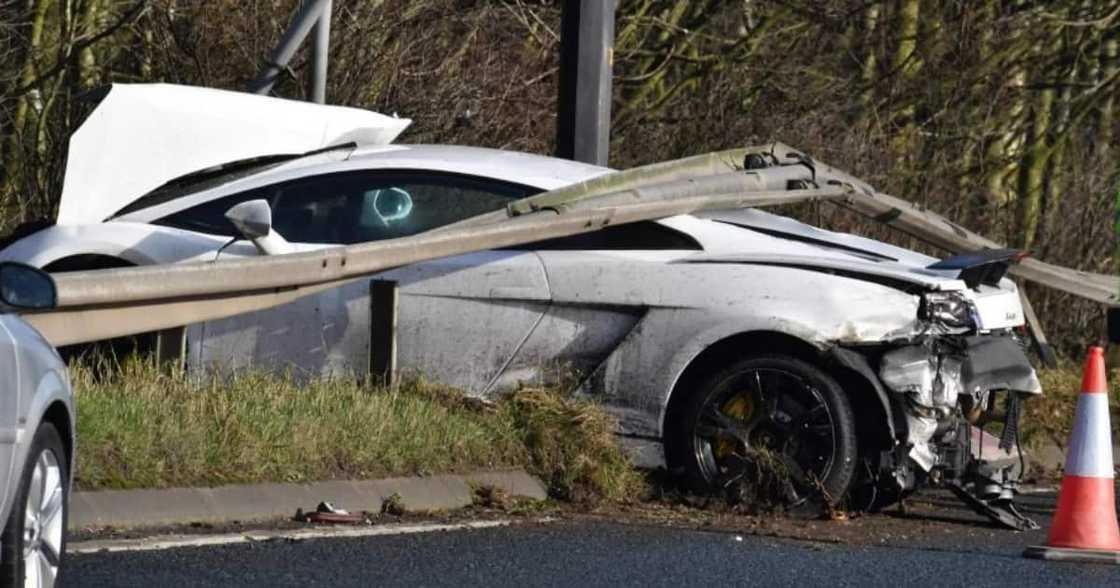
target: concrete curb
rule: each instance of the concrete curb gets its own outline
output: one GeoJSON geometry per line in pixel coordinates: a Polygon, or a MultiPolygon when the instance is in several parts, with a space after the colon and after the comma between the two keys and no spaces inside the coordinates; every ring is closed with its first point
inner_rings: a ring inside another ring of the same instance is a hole
{"type": "MultiPolygon", "coordinates": [[[[1027,450],[1026,455],[1029,461],[1036,465],[1051,471],[1060,471],[1064,466],[1066,455],[1066,450],[1058,447],[1057,445],[1049,444],[1033,450],[1027,450]]],[[[1120,469],[1120,445],[1113,447],[1113,456],[1114,466],[1120,469]]]]}
{"type": "Polygon", "coordinates": [[[338,508],[354,511],[379,511],[384,500],[395,494],[399,495],[403,506],[410,511],[436,511],[462,508],[471,504],[473,497],[472,485],[487,485],[499,488],[512,496],[541,500],[547,498],[546,488],[541,481],[520,469],[466,474],[356,481],[333,481],[304,484],[279,484],[275,483],[227,486],[214,488],[182,488],[151,490],[76,492],[72,494],[68,526],[71,531],[94,527],[130,527],[260,520],[292,516],[298,508],[313,510],[319,502],[328,501],[338,508]]]}

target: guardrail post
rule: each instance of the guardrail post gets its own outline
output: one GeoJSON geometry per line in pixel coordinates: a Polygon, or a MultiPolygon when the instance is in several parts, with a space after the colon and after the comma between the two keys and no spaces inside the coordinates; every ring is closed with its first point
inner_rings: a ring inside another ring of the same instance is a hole
{"type": "Polygon", "coordinates": [[[397,385],[397,327],[399,292],[398,282],[386,280],[371,280],[369,289],[370,301],[369,375],[372,383],[393,387],[397,385]]]}
{"type": "Polygon", "coordinates": [[[178,327],[157,331],[155,339],[155,357],[160,367],[167,369],[176,369],[181,368],[185,365],[186,353],[186,327],[178,327]]]}

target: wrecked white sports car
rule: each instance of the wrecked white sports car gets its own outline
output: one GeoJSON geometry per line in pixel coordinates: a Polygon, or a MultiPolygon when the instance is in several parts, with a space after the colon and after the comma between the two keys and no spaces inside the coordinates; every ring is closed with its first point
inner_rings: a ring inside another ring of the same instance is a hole
{"type": "MultiPolygon", "coordinates": [[[[751,209],[617,226],[582,235],[410,265],[374,277],[398,285],[399,297],[370,296],[370,282],[354,283],[272,310],[187,327],[184,336],[188,367],[292,366],[311,373],[364,373],[386,345],[395,349],[395,366],[485,396],[529,380],[577,376],[581,392],[600,401],[621,420],[621,432],[642,463],[663,461],[700,488],[730,487],[741,479],[760,450],[777,456],[792,475],[788,501],[849,496],[851,507],[875,507],[926,483],[947,485],[981,512],[1013,528],[1031,526],[1011,503],[1022,468],[1016,437],[1020,400],[1042,391],[1016,333],[1024,320],[1016,286],[1002,276],[1017,253],[996,251],[941,260],[865,238],[831,232],[751,209]],[[1004,422],[1001,440],[980,434],[976,424],[994,419],[1004,422]]],[[[236,116],[248,98],[214,91],[168,87],[124,86],[115,86],[72,142],[66,187],[57,224],[13,239],[0,256],[56,271],[164,263],[203,262],[229,256],[270,254],[413,235],[508,206],[516,200],[610,172],[606,169],[546,157],[465,147],[388,145],[403,126],[398,119],[341,120],[323,106],[312,117],[337,131],[288,141],[280,151],[236,116]],[[129,127],[134,144],[107,141],[105,132],[126,132],[109,122],[179,102],[196,103],[200,91],[208,101],[207,113],[191,116],[222,121],[212,132],[230,159],[221,165],[192,141],[164,140],[153,156],[143,141],[160,129],[129,127]],[[147,171],[143,182],[97,166],[109,142],[147,171]],[[149,160],[175,157],[174,170],[149,168],[149,160]]],[[[824,166],[795,152],[754,154],[741,167],[769,189],[799,189],[830,180],[824,166]]],[[[276,99],[251,97],[282,110],[276,99]]]]}

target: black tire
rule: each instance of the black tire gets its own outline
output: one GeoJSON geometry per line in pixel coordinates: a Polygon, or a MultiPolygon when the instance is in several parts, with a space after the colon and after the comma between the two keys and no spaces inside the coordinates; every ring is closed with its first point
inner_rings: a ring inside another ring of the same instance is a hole
{"type": "Polygon", "coordinates": [[[793,487],[786,502],[802,502],[814,498],[824,498],[835,504],[845,496],[853,477],[858,455],[855,423],[849,401],[834,378],[804,360],[780,355],[762,355],[741,360],[705,380],[690,393],[669,424],[666,441],[671,468],[682,473],[692,490],[704,493],[716,492],[727,487],[747,465],[754,465],[760,449],[777,458],[793,487]]]}
{"type": "Polygon", "coordinates": [[[2,538],[2,553],[0,553],[0,586],[7,587],[23,586],[25,578],[24,554],[26,534],[25,529],[28,498],[33,494],[31,488],[36,466],[45,453],[51,453],[58,466],[61,486],[61,510],[60,514],[61,534],[59,538],[57,570],[54,580],[56,585],[61,574],[66,542],[66,529],[69,507],[69,466],[61,437],[55,427],[49,423],[43,423],[37,428],[28,457],[21,474],[18,490],[14,499],[12,509],[4,528],[2,538]]]}

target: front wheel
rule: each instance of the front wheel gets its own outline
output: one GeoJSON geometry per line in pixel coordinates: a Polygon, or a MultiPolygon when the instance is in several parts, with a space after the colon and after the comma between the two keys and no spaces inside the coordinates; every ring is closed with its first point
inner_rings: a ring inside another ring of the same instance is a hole
{"type": "Polygon", "coordinates": [[[836,380],[820,369],[800,359],[775,355],[766,355],[741,360],[706,380],[692,393],[670,429],[670,454],[678,461],[694,490],[711,492],[729,488],[737,482],[751,482],[761,467],[769,468],[784,479],[781,501],[791,507],[817,496],[835,504],[844,496],[852,479],[857,459],[857,445],[854,420],[850,405],[836,380]]]}
{"type": "Polygon", "coordinates": [[[64,551],[68,504],[68,466],[61,436],[51,423],[42,423],[36,432],[20,480],[12,510],[4,528],[0,561],[0,586],[50,587],[56,584],[64,551]]]}

